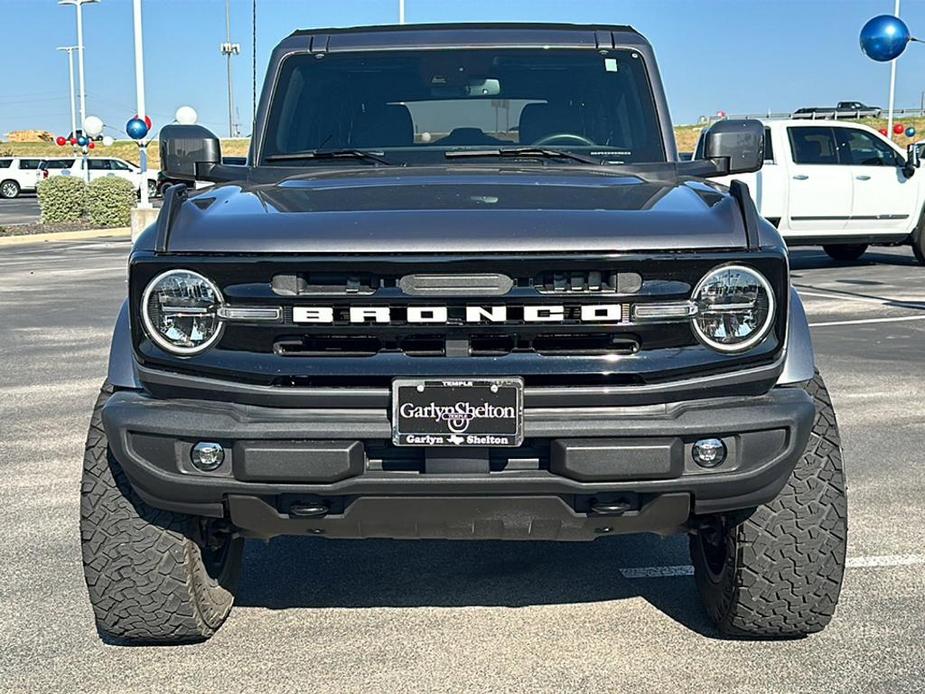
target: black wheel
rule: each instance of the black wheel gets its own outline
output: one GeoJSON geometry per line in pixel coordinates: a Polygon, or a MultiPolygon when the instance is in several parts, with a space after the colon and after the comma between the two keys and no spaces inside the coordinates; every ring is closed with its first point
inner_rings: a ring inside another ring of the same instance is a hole
{"type": "Polygon", "coordinates": [[[839,596],[844,572],[847,534],[847,502],[839,435],[834,411],[822,378],[818,374],[806,388],[816,403],[816,415],[811,437],[787,484],[775,500],[748,513],[702,519],[705,524],[691,537],[690,548],[696,582],[707,612],[722,635],[733,637],[760,638],[794,638],[820,631],[827,625],[834,613],[839,596]]]}
{"type": "Polygon", "coordinates": [[[840,244],[836,245],[824,245],[823,249],[827,255],[833,259],[840,262],[848,262],[858,260],[866,251],[869,244],[840,244]]]}
{"type": "Polygon", "coordinates": [[[208,639],[222,624],[232,608],[244,541],[200,518],[156,509],[144,503],[131,487],[122,469],[110,452],[101,417],[103,406],[112,393],[112,388],[105,384],[92,414],[85,451],[81,491],[81,546],[85,578],[99,633],[129,643],[178,643],[208,639]]]}
{"type": "Polygon", "coordinates": [[[0,185],[0,197],[7,199],[12,199],[18,197],[21,190],[19,184],[14,180],[4,180],[0,185]]]}

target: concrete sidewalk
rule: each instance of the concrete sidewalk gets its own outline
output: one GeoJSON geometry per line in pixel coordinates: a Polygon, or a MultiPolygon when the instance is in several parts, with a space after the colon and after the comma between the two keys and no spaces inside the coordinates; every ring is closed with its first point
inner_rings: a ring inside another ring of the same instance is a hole
{"type": "Polygon", "coordinates": [[[51,242],[68,241],[101,238],[131,238],[131,227],[114,227],[113,228],[95,229],[61,232],[0,236],[0,247],[8,246],[34,244],[51,242]]]}

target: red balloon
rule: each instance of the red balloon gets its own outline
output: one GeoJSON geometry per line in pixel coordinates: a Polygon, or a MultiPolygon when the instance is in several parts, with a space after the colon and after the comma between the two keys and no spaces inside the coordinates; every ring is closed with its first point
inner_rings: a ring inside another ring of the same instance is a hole
{"type": "Polygon", "coordinates": [[[88,148],[90,149],[94,149],[95,145],[96,144],[92,141],[91,140],[88,144],[88,148]]]}
{"type": "MultiPolygon", "coordinates": [[[[146,115],[145,115],[143,119],[149,131],[151,130],[152,126],[152,121],[150,117],[146,115]]],[[[139,118],[139,114],[135,114],[134,118],[139,118]]]]}
{"type": "Polygon", "coordinates": [[[72,145],[75,145],[77,141],[76,138],[72,137],[67,141],[72,145]]]}
{"type": "Polygon", "coordinates": [[[58,146],[63,146],[67,143],[67,139],[66,138],[62,136],[58,136],[55,141],[58,146]]]}
{"type": "Polygon", "coordinates": [[[903,134],[905,130],[905,126],[901,123],[896,123],[893,128],[893,132],[898,135],[899,135],[903,134]]]}
{"type": "Polygon", "coordinates": [[[885,128],[880,128],[879,131],[881,135],[886,136],[888,135],[888,130],[885,128]]]}

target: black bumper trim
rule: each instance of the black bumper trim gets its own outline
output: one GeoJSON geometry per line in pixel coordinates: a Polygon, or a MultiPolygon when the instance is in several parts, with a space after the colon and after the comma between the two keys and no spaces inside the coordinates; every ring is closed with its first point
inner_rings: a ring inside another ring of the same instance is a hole
{"type": "Polygon", "coordinates": [[[265,537],[287,534],[311,534],[334,538],[525,540],[587,541],[606,535],[645,532],[669,535],[677,532],[686,524],[690,510],[690,497],[685,494],[665,494],[652,499],[637,509],[613,517],[577,512],[558,496],[432,496],[361,497],[351,502],[343,513],[319,518],[295,518],[280,512],[269,503],[256,497],[230,495],[228,501],[230,520],[250,536],[265,537]]]}
{"type": "Polygon", "coordinates": [[[179,440],[221,440],[233,448],[236,441],[384,441],[390,439],[390,426],[386,410],[286,410],[213,402],[156,399],[136,391],[115,392],[103,409],[103,419],[113,452],[141,496],[155,507],[213,517],[224,516],[226,499],[231,495],[270,497],[282,494],[311,495],[325,497],[367,496],[504,495],[590,495],[608,493],[668,494],[681,493],[692,495],[694,511],[701,514],[753,507],[770,500],[780,491],[807,443],[815,411],[811,398],[800,388],[779,388],[759,397],[714,399],[643,408],[582,408],[580,416],[568,408],[526,410],[525,425],[527,438],[582,439],[601,437],[616,439],[663,439],[671,437],[729,436],[774,430],[786,432],[780,452],[768,460],[746,445],[740,464],[728,469],[685,469],[679,477],[609,481],[581,481],[558,475],[545,469],[500,471],[487,474],[429,474],[373,470],[328,483],[288,483],[236,480],[230,469],[207,475],[188,468],[170,470],[139,454],[131,442],[136,435],[175,437],[179,440]]]}
{"type": "MultiPolygon", "coordinates": [[[[757,395],[765,392],[774,385],[784,368],[784,356],[770,363],[734,371],[641,385],[577,386],[527,386],[524,392],[525,407],[635,406],[731,395],[757,395]]],[[[158,397],[199,399],[278,408],[388,408],[390,401],[390,389],[381,387],[290,387],[249,384],[156,369],[137,364],[138,375],[145,388],[158,397]]]]}

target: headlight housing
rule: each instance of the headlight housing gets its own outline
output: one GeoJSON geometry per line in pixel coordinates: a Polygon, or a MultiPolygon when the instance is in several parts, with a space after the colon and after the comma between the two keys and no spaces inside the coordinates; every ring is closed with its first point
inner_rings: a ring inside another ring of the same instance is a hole
{"type": "Polygon", "coordinates": [[[775,312],[775,301],[772,289],[766,278],[756,270],[741,265],[728,265],[713,269],[702,279],[693,292],[692,301],[695,308],[692,324],[697,337],[708,346],[721,352],[737,352],[746,350],[761,341],[767,334],[773,324],[775,312]]]}
{"type": "Polygon", "coordinates": [[[189,270],[175,269],[160,274],[149,283],[142,296],[141,311],[144,326],[149,336],[158,346],[174,354],[188,356],[203,352],[218,340],[223,330],[223,323],[220,319],[218,311],[224,300],[217,286],[204,276],[189,270]]]}

